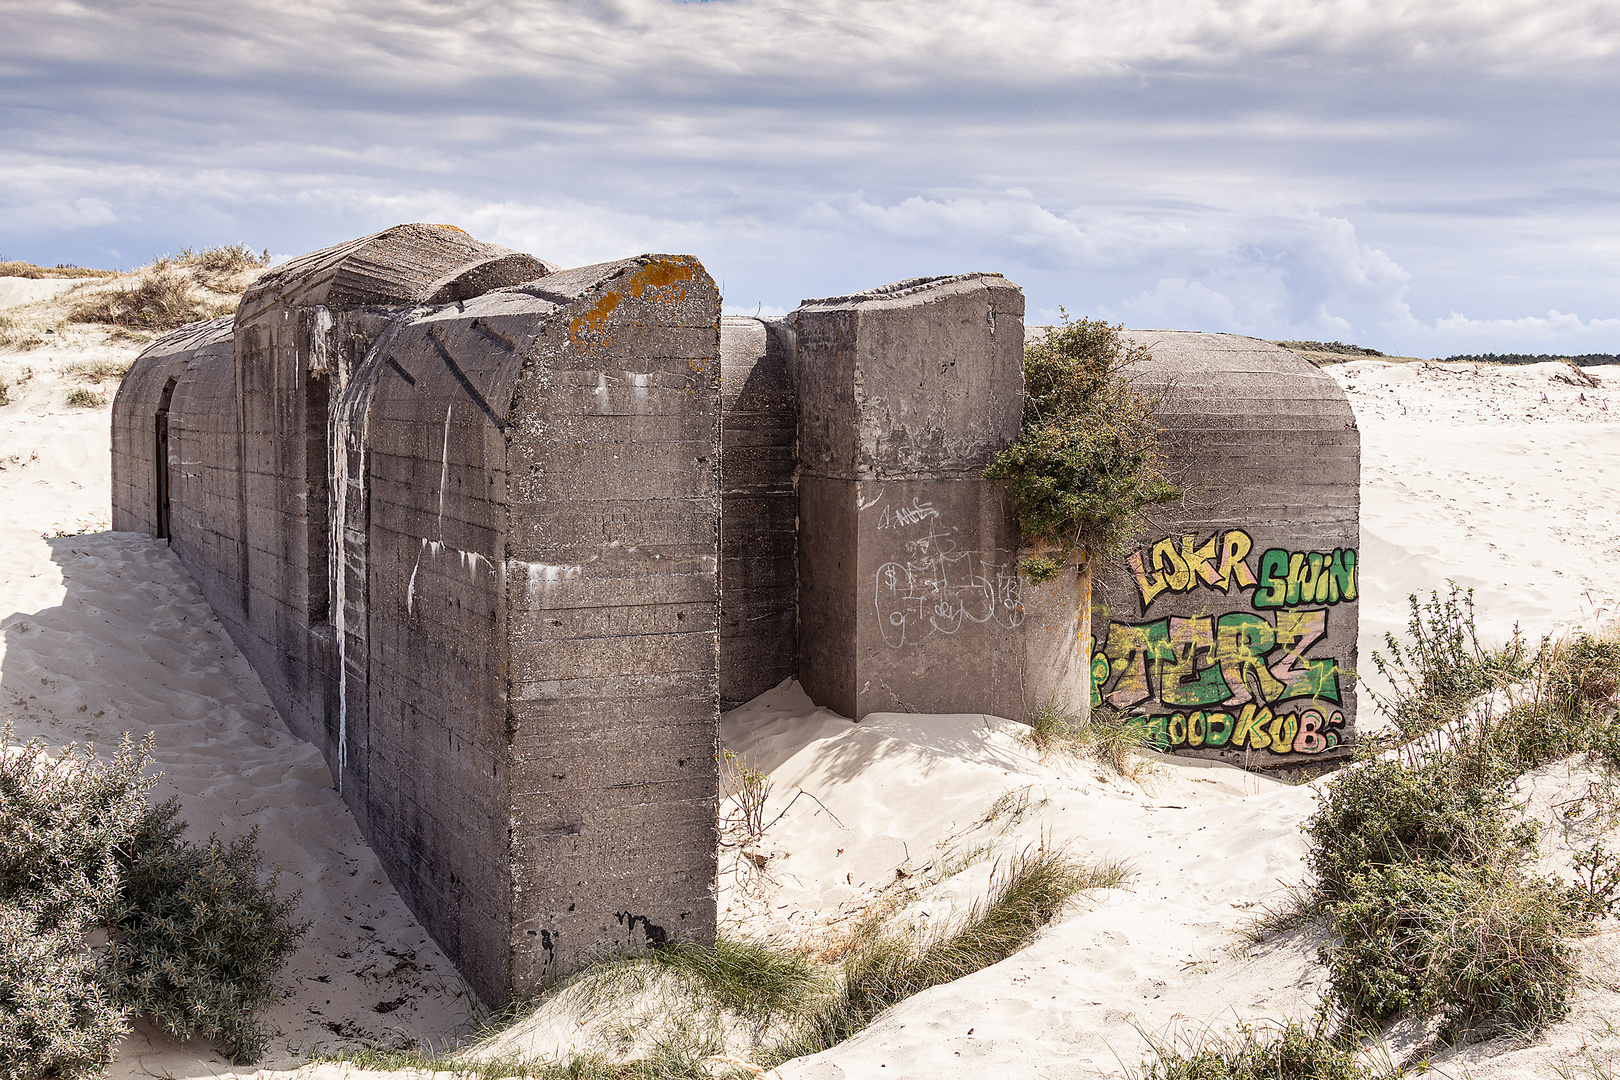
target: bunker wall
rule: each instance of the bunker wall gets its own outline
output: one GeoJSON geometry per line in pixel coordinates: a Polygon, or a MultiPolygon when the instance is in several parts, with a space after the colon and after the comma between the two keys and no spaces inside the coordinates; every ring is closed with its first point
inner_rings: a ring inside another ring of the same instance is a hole
{"type": "Polygon", "coordinates": [[[800,679],[812,700],[858,719],[873,711],[982,712],[1022,719],[1049,700],[1083,711],[1087,706],[1086,654],[1073,574],[1040,588],[1030,587],[1018,573],[1018,535],[1002,487],[982,479],[982,470],[1018,433],[1023,408],[1023,295],[1000,275],[964,275],[952,278],[915,279],[845,297],[806,302],[789,317],[796,339],[800,405],[800,679]]]}
{"type": "Polygon", "coordinates": [[[1146,727],[1158,747],[1258,767],[1290,767],[1344,755],[1355,722],[1359,573],[1359,435],[1344,392],[1333,379],[1283,348],[1242,336],[1131,330],[1125,337],[1152,350],[1153,360],[1133,375],[1133,382],[1156,400],[1170,477],[1185,493],[1181,502],[1153,509],[1153,527],[1126,557],[1108,564],[1098,573],[1093,616],[1097,699],[1147,718],[1146,727]]]}
{"type": "Polygon", "coordinates": [[[513,986],[531,990],[595,953],[675,940],[713,941],[715,927],[717,771],[721,385],[719,295],[700,263],[686,256],[645,257],[546,277],[543,291],[564,305],[542,329],[518,379],[508,454],[510,525],[507,567],[512,622],[511,697],[514,892],[522,898],[512,926],[513,986]]]}
{"type": "Polygon", "coordinates": [[[720,686],[721,708],[730,709],[797,675],[797,410],[792,369],[793,335],[782,323],[743,317],[721,319],[722,410],[720,686]]]}

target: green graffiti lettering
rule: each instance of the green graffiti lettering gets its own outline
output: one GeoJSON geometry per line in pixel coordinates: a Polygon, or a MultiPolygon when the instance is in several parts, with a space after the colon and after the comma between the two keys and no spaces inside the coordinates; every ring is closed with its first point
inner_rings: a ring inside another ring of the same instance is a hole
{"type": "Polygon", "coordinates": [[[1276,614],[1276,647],[1282,650],[1282,656],[1269,666],[1271,675],[1284,686],[1279,694],[1268,696],[1267,701],[1279,701],[1305,697],[1339,703],[1338,665],[1334,658],[1306,659],[1303,654],[1326,635],[1327,613],[1321,610],[1284,610],[1276,614]]]}
{"type": "Polygon", "coordinates": [[[1286,581],[1286,605],[1291,606],[1299,604],[1302,592],[1303,572],[1307,564],[1305,553],[1290,553],[1286,581]]]}
{"type": "Polygon", "coordinates": [[[1354,601],[1357,595],[1356,572],[1356,553],[1354,549],[1335,549],[1328,567],[1328,575],[1330,583],[1328,600],[1332,602],[1347,601],[1354,601]]]}
{"type": "Polygon", "coordinates": [[[1283,684],[1274,678],[1265,664],[1264,657],[1277,645],[1273,626],[1265,618],[1245,612],[1233,612],[1221,616],[1218,621],[1216,655],[1224,682],[1231,694],[1223,702],[1236,706],[1255,699],[1257,688],[1260,700],[1270,700],[1283,690],[1283,684]]]}
{"type": "Polygon", "coordinates": [[[1209,712],[1205,720],[1205,730],[1204,741],[1206,746],[1217,747],[1226,745],[1232,736],[1234,720],[1230,714],[1225,712],[1209,712]]]}
{"type": "Polygon", "coordinates": [[[1160,687],[1162,701],[1168,705],[1187,706],[1208,705],[1226,700],[1231,693],[1216,659],[1215,621],[1213,616],[1186,618],[1171,616],[1169,620],[1169,639],[1174,651],[1174,659],[1162,672],[1160,687]]]}
{"type": "Polygon", "coordinates": [[[1162,752],[1171,748],[1167,735],[1167,717],[1162,715],[1146,718],[1146,735],[1145,744],[1151,748],[1162,752]]]}
{"type": "Polygon", "coordinates": [[[1266,551],[1261,555],[1258,587],[1253,597],[1253,606],[1258,609],[1277,608],[1288,602],[1289,583],[1286,578],[1290,560],[1288,551],[1273,548],[1266,551]]]}

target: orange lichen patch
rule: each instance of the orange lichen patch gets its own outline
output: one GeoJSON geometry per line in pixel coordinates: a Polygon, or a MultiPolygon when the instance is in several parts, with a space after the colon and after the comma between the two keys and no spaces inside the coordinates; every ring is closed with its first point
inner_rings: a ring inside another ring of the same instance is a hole
{"type": "Polygon", "coordinates": [[[448,230],[467,235],[465,230],[453,225],[437,223],[429,223],[431,228],[432,227],[448,230]]]}
{"type": "Polygon", "coordinates": [[[593,333],[601,330],[620,303],[620,296],[611,290],[603,293],[591,308],[574,319],[570,326],[571,335],[576,336],[582,333],[593,333]]]}
{"type": "MultiPolygon", "coordinates": [[[[696,260],[688,256],[678,256],[673,258],[649,262],[630,279],[629,288],[632,295],[639,299],[647,288],[661,288],[692,279],[695,273],[696,260]]],[[[674,299],[684,299],[684,289],[678,291],[674,299]]]]}

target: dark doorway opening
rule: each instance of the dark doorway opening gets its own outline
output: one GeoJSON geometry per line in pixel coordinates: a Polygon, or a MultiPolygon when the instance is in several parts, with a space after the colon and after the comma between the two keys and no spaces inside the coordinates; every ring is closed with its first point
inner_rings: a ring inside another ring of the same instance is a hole
{"type": "Polygon", "coordinates": [[[169,450],[168,416],[172,397],[178,380],[177,376],[169,378],[163,390],[154,423],[155,445],[154,465],[155,471],[155,536],[160,539],[169,539],[171,535],[170,493],[171,488],[169,450]]]}

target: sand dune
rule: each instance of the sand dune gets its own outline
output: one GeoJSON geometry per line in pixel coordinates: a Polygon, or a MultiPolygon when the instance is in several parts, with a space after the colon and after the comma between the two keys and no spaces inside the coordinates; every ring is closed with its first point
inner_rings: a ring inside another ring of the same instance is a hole
{"type": "MultiPolygon", "coordinates": [[[[1044,837],[1086,857],[1129,860],[1136,873],[1128,889],[1096,893],[1021,955],[906,1002],[847,1044],[781,1068],[781,1077],[1075,1077],[1114,1073],[1141,1060],[1146,1036],[1198,1025],[1308,1015],[1322,986],[1309,935],[1252,954],[1232,953],[1233,927],[1303,873],[1299,824],[1314,804],[1314,787],[1288,787],[1214,763],[1164,760],[1144,787],[1090,766],[1040,761],[1019,741],[1017,724],[991,717],[875,715],[860,725],[814,707],[791,681],[724,718],[723,743],[772,779],[765,874],[728,864],[721,900],[727,922],[744,931],[811,934],[838,927],[906,873],[926,880],[943,853],[984,841],[1004,856],[1044,837]],[[986,820],[992,804],[1010,790],[1030,808],[1014,825],[986,820]]],[[[290,735],[166,544],[108,532],[107,410],[67,409],[68,365],[118,348],[88,340],[0,354],[0,376],[13,383],[13,403],[0,409],[0,546],[1,711],[21,736],[112,745],[123,731],[155,732],[162,794],[178,794],[194,831],[234,837],[257,825],[263,849],[316,924],[286,972],[287,997],[271,1009],[272,1052],[262,1069],[286,1068],[313,1052],[382,1039],[453,1040],[474,1014],[472,998],[381,873],[313,749],[290,735]]],[[[1613,573],[1620,550],[1620,413],[1609,411],[1609,386],[1569,386],[1553,371],[1361,362],[1331,368],[1351,394],[1364,442],[1363,665],[1383,630],[1404,624],[1406,593],[1456,582],[1477,587],[1483,626],[1497,636],[1519,621],[1533,633],[1612,617],[1620,597],[1613,573]]],[[[1475,1075],[1551,1075],[1578,1060],[1583,1039],[1609,1055],[1615,1039],[1587,1039],[1611,1013],[1614,936],[1584,944],[1594,976],[1571,1019],[1533,1048],[1492,1045],[1464,1053],[1475,1075]]],[[[205,1045],[181,1046],[144,1027],[125,1043],[114,1077],[226,1075],[227,1065],[205,1045]]],[[[902,915],[923,924],[947,920],[986,888],[994,857],[928,888],[902,915]]],[[[511,1037],[538,1051],[580,1044],[589,1034],[541,1019],[511,1037]]]]}

